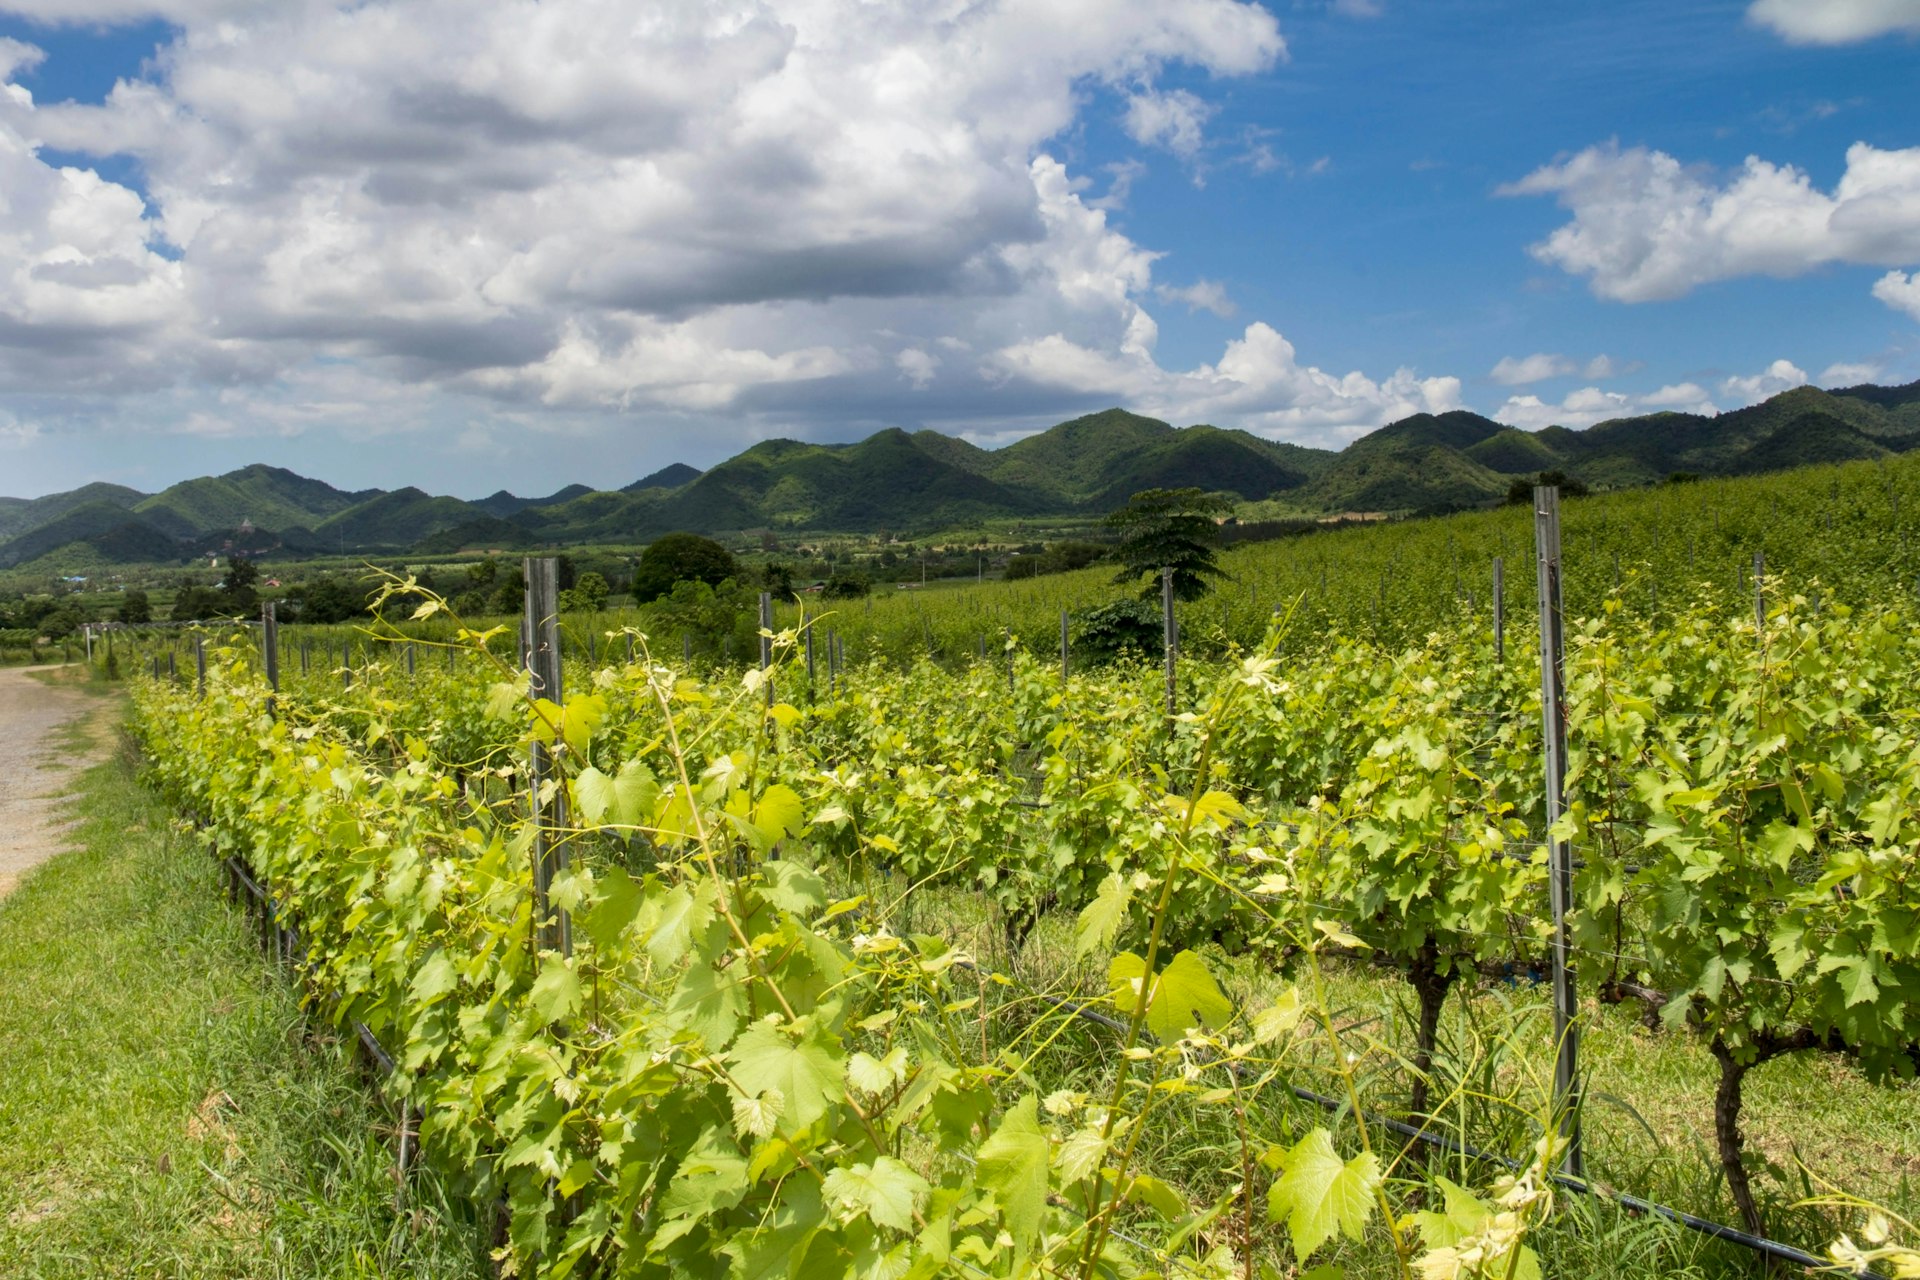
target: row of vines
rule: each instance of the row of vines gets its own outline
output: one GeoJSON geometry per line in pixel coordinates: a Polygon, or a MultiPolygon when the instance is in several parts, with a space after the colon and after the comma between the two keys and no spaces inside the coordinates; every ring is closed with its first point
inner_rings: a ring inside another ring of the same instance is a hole
{"type": "MultiPolygon", "coordinates": [[[[420,1110],[423,1148],[480,1201],[507,1205],[501,1265],[513,1273],[726,1276],[1273,1275],[1329,1257],[1359,1275],[1540,1275],[1564,1123],[1547,1059],[1516,1030],[1503,1083],[1443,1068],[1432,1051],[1445,1003],[1488,968],[1536,962],[1547,934],[1537,669],[1476,635],[1437,631],[1409,646],[1286,637],[1281,624],[1257,650],[1181,667],[1180,715],[1165,716],[1158,672],[1121,667],[1063,676],[1016,646],[963,669],[869,665],[810,687],[787,632],[775,668],[704,681],[611,634],[597,663],[569,662],[561,700],[530,700],[499,635],[449,630],[463,660],[289,674],[273,707],[245,639],[214,651],[207,684],[143,681],[136,716],[154,780],[224,855],[244,859],[301,925],[306,981],[330,1017],[365,1023],[398,1051],[395,1086],[420,1110]],[[573,921],[573,952],[541,950],[528,864],[535,832],[526,761],[534,740],[553,748],[571,863],[551,893],[573,921]],[[1400,968],[1418,1017],[1410,1053],[1342,1022],[1328,995],[1328,968],[1370,955],[1400,968]],[[1022,986],[944,919],[956,900],[985,904],[1006,955],[1067,919],[1075,958],[1046,990],[1022,986]],[[1509,1162],[1449,1159],[1384,1141],[1372,1118],[1463,1118],[1509,1162]],[[1249,954],[1285,976],[1258,1004],[1231,1000],[1218,975],[1249,954]],[[1223,1134],[1212,1167],[1181,1166],[1178,1134],[1223,1134]],[[1298,1102],[1303,1090],[1339,1104],[1332,1120],[1298,1102]],[[1089,1052],[1089,1011],[1110,1028],[1089,1052]]],[[[1674,1034],[1698,1036],[1723,1065],[1714,1127],[1733,1204],[1758,1229],[1738,1131],[1741,1080],[1766,1059],[1801,1050],[1848,1054],[1875,1080],[1912,1076],[1920,986],[1920,642],[1904,612],[1780,601],[1763,629],[1700,607],[1650,629],[1614,599],[1569,635],[1569,837],[1577,853],[1575,939],[1586,994],[1646,1001],[1674,1034]]],[[[1878,1237],[1849,1260],[1914,1259],[1878,1237]]]]}

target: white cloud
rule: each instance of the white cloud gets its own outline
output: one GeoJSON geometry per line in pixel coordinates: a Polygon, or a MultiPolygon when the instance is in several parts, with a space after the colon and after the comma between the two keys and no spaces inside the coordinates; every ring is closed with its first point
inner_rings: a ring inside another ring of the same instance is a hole
{"type": "Polygon", "coordinates": [[[1198,154],[1203,142],[1205,124],[1214,112],[1213,106],[1187,90],[1162,92],[1148,86],[1130,95],[1123,123],[1127,134],[1142,145],[1163,147],[1184,159],[1192,159],[1198,154]]]}
{"type": "Polygon", "coordinates": [[[1525,357],[1503,357],[1489,373],[1490,379],[1501,385],[1511,386],[1524,385],[1570,374],[1580,367],[1564,355],[1548,353],[1536,353],[1525,357]]]}
{"type": "Polygon", "coordinates": [[[1784,359],[1776,359],[1762,372],[1749,376],[1735,376],[1724,379],[1721,384],[1722,394],[1743,404],[1753,404],[1783,391],[1808,384],[1808,376],[1804,370],[1784,359]]]}
{"type": "Polygon", "coordinates": [[[1748,20],[1772,29],[1791,43],[1832,45],[1857,42],[1892,33],[1920,34],[1920,0],[1755,0],[1746,13],[1748,20]]]}
{"type": "Polygon", "coordinates": [[[915,390],[924,390],[932,384],[935,375],[942,363],[939,357],[919,348],[906,348],[896,354],[894,363],[915,390]]]}
{"type": "Polygon", "coordinates": [[[1184,303],[1191,314],[1203,309],[1223,319],[1234,317],[1238,309],[1228,296],[1226,288],[1221,282],[1201,279],[1189,286],[1178,287],[1162,284],[1155,287],[1156,295],[1166,301],[1184,303]]]}
{"type": "Polygon", "coordinates": [[[1871,382],[1881,374],[1882,368],[1879,364],[1868,362],[1840,362],[1829,365],[1821,374],[1818,380],[1823,386],[1831,387],[1850,386],[1871,382]]]}
{"type": "Polygon", "coordinates": [[[1503,386],[1517,386],[1577,374],[1590,381],[1603,381],[1618,376],[1622,371],[1613,359],[1605,354],[1597,355],[1582,363],[1562,354],[1550,353],[1536,353],[1523,357],[1503,357],[1489,373],[1489,379],[1503,386]]]}
{"type": "Polygon", "coordinates": [[[1661,411],[1713,414],[1719,412],[1706,390],[1692,382],[1664,386],[1648,393],[1634,395],[1588,387],[1572,391],[1556,405],[1531,394],[1512,396],[1491,416],[1498,421],[1530,431],[1554,425],[1578,429],[1611,419],[1661,411]]]}
{"type": "Polygon", "coordinates": [[[1150,344],[1126,342],[1118,355],[1074,342],[1058,333],[998,351],[990,367],[999,377],[1089,394],[1112,394],[1135,409],[1174,421],[1228,423],[1275,438],[1339,444],[1415,412],[1445,412],[1460,406],[1460,381],[1451,377],[1420,378],[1405,368],[1378,382],[1357,371],[1338,375],[1298,363],[1294,346],[1267,324],[1249,324],[1242,337],[1229,342],[1220,361],[1185,371],[1165,370],[1153,360],[1150,344]]]}
{"type": "Polygon", "coordinates": [[[1920,271],[1910,275],[1900,271],[1890,271],[1876,282],[1873,288],[1873,295],[1888,306],[1905,312],[1916,320],[1920,320],[1920,271]]]}
{"type": "MultiPolygon", "coordinates": [[[[458,0],[0,0],[0,12],[85,24],[160,17],[178,28],[146,78],[120,83],[102,105],[38,104],[13,79],[38,56],[28,45],[0,43],[0,395],[181,392],[143,421],[244,423],[249,404],[315,391],[309,370],[344,363],[358,376],[330,385],[385,414],[373,386],[406,386],[411,413],[473,420],[477,403],[499,416],[496,438],[542,420],[683,424],[843,431],[887,420],[911,388],[965,385],[974,398],[946,410],[973,420],[1035,412],[1032,401],[1007,402],[967,370],[907,352],[994,351],[1052,332],[1123,357],[1152,348],[1152,251],[1113,231],[1047,150],[1104,83],[1131,93],[1139,133],[1178,152],[1198,149],[1211,106],[1196,92],[1150,88],[1176,62],[1222,78],[1270,69],[1286,51],[1272,13],[1246,0],[1034,0],[703,4],[569,0],[477,6],[458,0]],[[138,160],[148,199],[87,169],[48,166],[41,148],[138,160]]],[[[1107,202],[1119,204],[1138,167],[1115,169],[1107,202]]]]}
{"type": "Polygon", "coordinates": [[[1793,276],[1828,262],[1897,266],[1920,261],[1920,148],[1885,151],[1860,142],[1847,149],[1847,169],[1831,193],[1819,191],[1804,171],[1753,157],[1726,183],[1663,152],[1608,144],[1590,148],[1499,189],[1502,195],[1555,195],[1574,218],[1530,250],[1540,261],[1589,278],[1596,295],[1618,301],[1637,302],[1676,298],[1703,284],[1748,275],[1793,276]]]}

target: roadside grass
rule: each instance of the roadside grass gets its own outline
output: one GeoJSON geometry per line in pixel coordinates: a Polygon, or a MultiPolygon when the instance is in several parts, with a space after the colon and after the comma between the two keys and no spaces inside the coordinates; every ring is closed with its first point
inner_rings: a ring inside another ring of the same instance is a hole
{"type": "MultiPolygon", "coordinates": [[[[467,1277],[487,1274],[486,1251],[471,1209],[448,1204],[431,1175],[417,1171],[410,1183],[410,1213],[395,1214],[390,1117],[358,1077],[345,1044],[303,1017],[294,993],[263,959],[240,912],[222,901],[213,864],[173,831],[167,815],[140,786],[125,748],[87,774],[73,800],[75,848],[45,863],[0,904],[0,1274],[25,1280],[94,1278],[467,1277]]],[[[73,736],[115,731],[105,716],[88,716],[73,736]]]]}

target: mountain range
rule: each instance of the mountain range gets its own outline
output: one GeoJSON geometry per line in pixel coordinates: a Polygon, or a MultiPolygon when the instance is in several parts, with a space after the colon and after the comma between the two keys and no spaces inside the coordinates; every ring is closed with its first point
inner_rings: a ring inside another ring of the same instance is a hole
{"type": "Polygon", "coordinates": [[[713,533],[745,530],[926,532],[995,518],[1087,516],[1112,510],[1141,488],[1198,486],[1307,511],[1433,513],[1498,503],[1516,478],[1558,469],[1598,490],[1654,484],[1671,474],[1729,475],[1886,456],[1920,447],[1920,381],[1897,387],[1799,388],[1719,416],[1665,413],[1615,419],[1582,430],[1554,427],[1529,433],[1466,411],[1415,415],[1376,430],[1338,451],[1307,448],[1203,424],[1181,428],[1117,408],[1075,419],[993,451],[938,432],[888,429],[850,445],[763,441],[704,472],[678,463],[615,491],[574,484],[544,497],[522,498],[504,490],[473,502],[414,489],[348,491],[265,464],[182,482],[153,495],[103,482],[35,499],[0,498],[0,568],[177,562],[234,548],[267,555],[443,553],[478,547],[509,549],[644,541],[673,529],[713,533]]]}

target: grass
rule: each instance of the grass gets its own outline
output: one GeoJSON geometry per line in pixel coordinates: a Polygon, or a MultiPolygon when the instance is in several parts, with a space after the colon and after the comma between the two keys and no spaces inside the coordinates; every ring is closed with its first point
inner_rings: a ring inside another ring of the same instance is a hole
{"type": "MultiPolygon", "coordinates": [[[[1847,1059],[1809,1052],[1769,1063],[1748,1076],[1743,1124],[1771,1235],[1818,1255],[1836,1233],[1858,1228],[1791,1205],[1816,1189],[1804,1171],[1912,1217],[1920,1203],[1920,1084],[1870,1084],[1847,1059]]],[[[1588,1003],[1580,1055],[1590,1094],[1584,1123],[1589,1175],[1605,1186],[1729,1224],[1739,1221],[1722,1183],[1712,1140],[1715,1063],[1698,1037],[1645,1028],[1635,1008],[1588,1003]]],[[[1553,1277],[1748,1277],[1766,1274],[1756,1256],[1666,1222],[1633,1216],[1611,1203],[1565,1194],[1552,1225],[1530,1240],[1553,1277]]],[[[1551,1021],[1546,987],[1478,979],[1452,992],[1441,1031],[1441,1069],[1522,1106],[1546,1103],[1552,1072],[1551,1021]]],[[[1105,955],[1076,961],[1071,917],[1044,917],[1021,949],[1009,951],[995,911],[977,894],[931,885],[918,890],[913,919],[894,922],[903,931],[932,928],[1017,983],[1002,998],[995,1038],[1032,1017],[1004,1007],[1027,993],[1092,994],[1104,988],[1105,955]]],[[[1375,1113],[1404,1115],[1414,1020],[1411,990],[1397,974],[1365,964],[1333,959],[1327,966],[1329,1005],[1362,1063],[1363,1101],[1375,1113]]],[[[1233,1183],[1236,1137],[1221,1108],[1173,1106],[1141,1142],[1143,1169],[1204,1198],[1225,1193],[1233,1183]]],[[[1034,1073],[1037,1090],[1075,1089],[1101,1096],[1110,1087],[1115,1035],[1082,1023],[1063,1035],[1034,1073]]],[[[1533,1138],[1532,1117],[1481,1100],[1440,1111],[1437,1123],[1471,1145],[1523,1158],[1533,1138]]],[[[1228,992],[1242,1008],[1261,1008],[1302,972],[1279,972],[1262,956],[1207,957],[1228,992]]],[[[1331,1124],[1352,1148],[1352,1124],[1277,1088],[1264,1095],[1261,1131],[1273,1137],[1331,1124]]],[[[1336,1247],[1325,1257],[1344,1265],[1348,1280],[1397,1275],[1384,1231],[1375,1230],[1365,1245],[1336,1247]]],[[[1431,1172],[1484,1187],[1499,1169],[1422,1153],[1400,1166],[1409,1179],[1431,1172]]],[[[1289,1081],[1326,1094],[1339,1093],[1322,1052],[1310,1047],[1289,1081]]],[[[879,883],[839,886],[882,901],[889,896],[879,883]]],[[[1387,1158],[1400,1149],[1396,1140],[1375,1130],[1375,1147],[1387,1158]]],[[[1287,1274],[1276,1238],[1269,1259],[1287,1274]]]]}
{"type": "Polygon", "coordinates": [[[263,959],[240,912],[221,901],[214,867],[139,786],[127,751],[87,773],[74,801],[78,847],[49,861],[0,904],[0,1166],[0,1272],[19,1280],[76,1280],[80,1278],[459,1277],[485,1275],[486,1255],[467,1208],[447,1205],[430,1176],[417,1173],[409,1188],[411,1212],[395,1214],[390,1117],[359,1078],[342,1041],[306,1021],[288,984],[263,959]]]}

